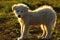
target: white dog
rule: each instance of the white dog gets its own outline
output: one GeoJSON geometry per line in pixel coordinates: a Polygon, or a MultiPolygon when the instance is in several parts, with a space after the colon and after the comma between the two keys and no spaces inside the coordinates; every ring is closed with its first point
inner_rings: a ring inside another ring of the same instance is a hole
{"type": "Polygon", "coordinates": [[[30,10],[28,6],[24,4],[16,4],[12,6],[12,9],[18,19],[19,22],[21,26],[21,36],[17,39],[19,40],[19,39],[23,40],[23,39],[27,38],[27,35],[29,28],[31,25],[36,26],[36,25],[39,26],[39,24],[42,30],[43,30],[43,34],[42,34],[41,38],[44,38],[49,39],[51,36],[52,32],[54,29],[56,23],[56,19],[57,19],[56,13],[51,6],[47,6],[47,5],[40,7],[38,9],[31,11],[33,10],[30,10]]]}

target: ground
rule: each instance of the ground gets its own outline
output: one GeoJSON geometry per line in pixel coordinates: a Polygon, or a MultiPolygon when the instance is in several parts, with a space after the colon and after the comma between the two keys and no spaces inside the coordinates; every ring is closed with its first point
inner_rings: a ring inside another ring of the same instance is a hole
{"type": "MultiPolygon", "coordinates": [[[[18,19],[14,16],[10,18],[0,18],[0,40],[16,40],[18,36],[19,38],[20,35],[20,26],[18,22],[19,21],[15,21],[18,19]],[[12,20],[13,17],[14,20],[12,20]]],[[[39,29],[35,28],[31,28],[29,32],[29,35],[28,36],[30,40],[36,39],[35,40],[38,38],[36,37],[39,33],[40,34],[43,32],[38,28],[39,29]],[[40,30],[40,31],[39,32],[39,30],[40,30]]],[[[60,39],[60,31],[59,33],[60,29],[60,18],[59,20],[60,15],[58,15],[57,25],[56,26],[55,30],[53,34],[53,38],[52,36],[53,39],[51,40],[56,40],[60,39]]],[[[58,14],[59,14],[59,13],[58,12],[58,14]]]]}

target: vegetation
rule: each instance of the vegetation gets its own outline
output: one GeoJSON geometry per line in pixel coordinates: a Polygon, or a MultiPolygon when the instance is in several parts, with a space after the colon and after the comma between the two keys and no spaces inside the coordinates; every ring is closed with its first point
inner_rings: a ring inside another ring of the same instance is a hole
{"type": "MultiPolygon", "coordinates": [[[[60,8],[60,0],[0,0],[0,40],[16,40],[20,35],[20,26],[17,20],[17,19],[12,11],[11,7],[12,7],[13,4],[22,3],[23,3],[29,6],[31,10],[32,9],[33,10],[39,7],[39,6],[46,5],[52,5],[50,6],[60,8]]],[[[60,11],[59,14],[56,10],[57,14],[57,24],[53,34],[53,38],[52,36],[51,40],[59,40],[60,38],[60,17],[59,19],[60,15],[60,11]]],[[[34,39],[37,40],[36,36],[39,34],[40,35],[39,33],[43,32],[41,30],[36,28],[32,28],[30,31],[29,35],[28,36],[30,40],[32,40],[34,39]],[[35,30],[35,31],[34,32],[34,30],[35,30]],[[41,31],[38,31],[39,30],[41,31]],[[32,39],[32,38],[33,38],[33,39],[32,39]]]]}

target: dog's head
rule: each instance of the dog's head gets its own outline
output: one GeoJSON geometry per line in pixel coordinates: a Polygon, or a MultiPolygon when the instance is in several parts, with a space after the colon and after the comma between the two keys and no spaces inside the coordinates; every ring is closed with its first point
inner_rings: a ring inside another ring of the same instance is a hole
{"type": "Polygon", "coordinates": [[[15,14],[18,18],[20,18],[27,13],[29,8],[28,7],[27,5],[23,4],[16,4],[12,6],[12,9],[15,14]]]}

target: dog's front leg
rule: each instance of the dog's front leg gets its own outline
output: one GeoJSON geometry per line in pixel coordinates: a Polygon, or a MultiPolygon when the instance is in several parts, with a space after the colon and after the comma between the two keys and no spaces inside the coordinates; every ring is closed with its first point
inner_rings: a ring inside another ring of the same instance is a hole
{"type": "Polygon", "coordinates": [[[22,40],[24,31],[23,31],[25,26],[24,23],[20,22],[21,29],[20,33],[21,31],[21,35],[18,39],[18,40],[22,40]]]}
{"type": "Polygon", "coordinates": [[[23,29],[23,39],[26,39],[28,34],[29,29],[29,25],[27,24],[26,24],[23,29]]]}
{"type": "Polygon", "coordinates": [[[27,37],[29,26],[28,24],[23,24],[22,22],[21,27],[21,35],[18,39],[18,40],[22,40],[27,38],[27,37]]]}

